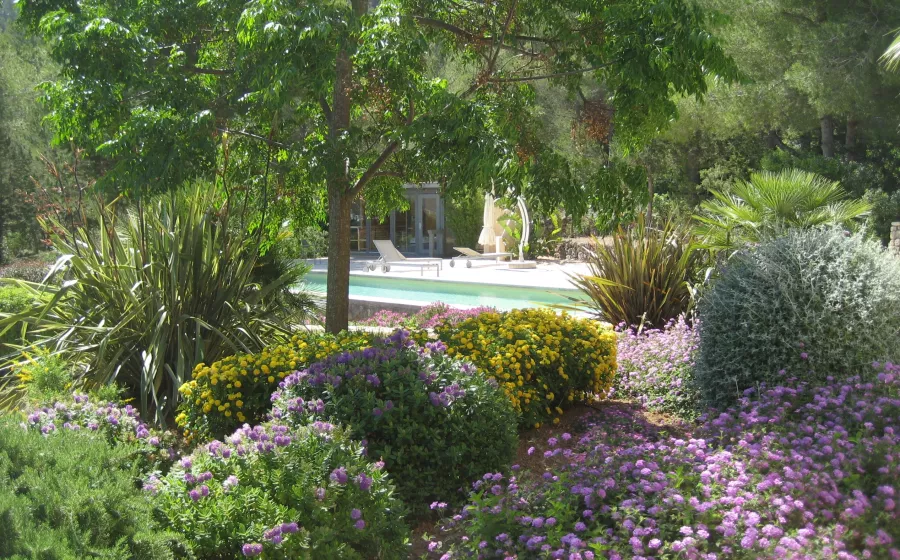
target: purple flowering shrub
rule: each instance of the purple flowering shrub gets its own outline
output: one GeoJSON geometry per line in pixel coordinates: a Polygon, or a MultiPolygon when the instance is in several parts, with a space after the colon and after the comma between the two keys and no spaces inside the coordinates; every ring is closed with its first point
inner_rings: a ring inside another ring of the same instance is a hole
{"type": "Polygon", "coordinates": [[[855,378],[818,387],[791,379],[756,396],[749,389],[736,407],[704,418],[692,438],[663,437],[655,431],[611,425],[609,416],[598,416],[581,438],[565,435],[551,441],[547,454],[561,459],[561,466],[545,473],[489,474],[475,484],[470,504],[445,524],[447,544],[433,539],[430,549],[446,558],[639,558],[738,559],[765,558],[900,558],[900,514],[897,481],[900,476],[900,367],[889,364],[881,368],[876,380],[867,383],[855,378]]]}
{"type": "Polygon", "coordinates": [[[694,418],[698,413],[700,402],[700,393],[694,382],[693,375],[694,362],[698,346],[698,334],[683,318],[671,321],[662,329],[654,329],[638,332],[632,329],[624,329],[619,336],[617,346],[618,371],[614,381],[613,396],[637,401],[651,411],[676,415],[682,418],[694,418]]]}
{"type": "Polygon", "coordinates": [[[140,418],[137,409],[130,405],[121,405],[111,401],[99,402],[93,397],[76,392],[71,399],[60,400],[28,412],[26,418],[26,427],[49,436],[59,432],[82,432],[88,434],[95,434],[111,445],[128,444],[133,451],[133,456],[143,470],[166,470],[176,456],[174,449],[175,439],[173,434],[148,427],[140,418]]]}
{"type": "Polygon", "coordinates": [[[363,448],[338,427],[320,421],[298,429],[273,422],[253,427],[246,425],[223,441],[215,440],[199,447],[190,455],[182,458],[163,478],[152,476],[145,481],[144,490],[153,497],[170,529],[185,537],[197,558],[210,559],[263,556],[268,559],[291,558],[406,558],[408,532],[402,521],[404,510],[381,463],[370,462],[363,455],[363,448]]]}
{"type": "Polygon", "coordinates": [[[345,424],[354,438],[362,440],[370,457],[381,459],[397,486],[398,493],[415,513],[424,512],[431,501],[440,499],[459,503],[464,497],[463,489],[484,471],[508,467],[517,446],[517,417],[509,401],[495,383],[479,374],[471,364],[448,357],[443,342],[428,342],[422,347],[416,346],[402,329],[373,347],[332,356],[284,379],[274,396],[273,418],[301,425],[317,420],[345,424]]]}

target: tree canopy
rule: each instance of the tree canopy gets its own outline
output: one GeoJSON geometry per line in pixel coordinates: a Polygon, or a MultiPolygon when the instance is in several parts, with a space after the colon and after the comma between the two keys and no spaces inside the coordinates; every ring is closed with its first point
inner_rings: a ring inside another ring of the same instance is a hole
{"type": "Polygon", "coordinates": [[[100,185],[135,195],[175,188],[197,177],[211,177],[220,160],[233,182],[261,202],[260,226],[267,214],[287,205],[315,215],[327,204],[329,250],[327,328],[333,332],[346,326],[349,277],[349,204],[360,195],[383,209],[397,204],[402,183],[437,180],[450,192],[495,184],[511,195],[524,193],[548,207],[565,205],[576,213],[584,209],[600,180],[586,183],[545,138],[535,102],[535,84],[542,81],[565,95],[578,96],[587,83],[601,92],[597,102],[623,150],[635,149],[664,128],[677,112],[673,96],[703,95],[711,81],[736,79],[737,68],[708,30],[703,11],[684,0],[583,1],[504,0],[499,2],[394,0],[372,7],[368,1],[209,0],[125,2],[109,0],[21,0],[20,17],[28,29],[43,36],[61,69],[59,78],[41,88],[58,142],[74,144],[110,162],[100,185]],[[452,84],[435,71],[435,60],[456,65],[467,79],[452,84]]]}

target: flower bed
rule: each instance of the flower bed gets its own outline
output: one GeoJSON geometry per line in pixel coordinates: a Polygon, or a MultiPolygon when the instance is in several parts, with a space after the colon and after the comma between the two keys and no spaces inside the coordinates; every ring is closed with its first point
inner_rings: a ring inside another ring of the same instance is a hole
{"type": "Polygon", "coordinates": [[[617,349],[618,370],[615,380],[613,396],[623,398],[639,402],[651,411],[677,415],[682,418],[695,418],[700,408],[700,394],[693,377],[694,362],[699,342],[697,332],[682,319],[670,322],[664,329],[652,329],[638,333],[632,329],[626,329],[620,334],[617,349]]]}
{"type": "Polygon", "coordinates": [[[522,425],[538,427],[545,421],[556,420],[573,401],[605,396],[611,387],[616,368],[616,335],[592,320],[574,318],[565,313],[559,314],[550,310],[524,309],[501,313],[484,313],[455,325],[438,325],[435,330],[438,336],[448,347],[448,354],[469,359],[485,374],[497,380],[521,415],[522,425]]]}
{"type": "Polygon", "coordinates": [[[185,430],[186,437],[195,434],[220,437],[236,429],[245,423],[253,423],[263,420],[271,407],[271,395],[286,376],[332,354],[359,349],[371,345],[372,335],[362,332],[344,332],[336,336],[319,332],[305,331],[293,336],[290,344],[271,347],[258,354],[238,354],[208,365],[200,363],[193,373],[191,381],[182,385],[180,392],[184,400],[175,422],[185,430]]]}
{"type": "Polygon", "coordinates": [[[611,558],[900,558],[900,514],[896,482],[900,474],[900,367],[889,364],[880,368],[877,383],[863,383],[858,378],[817,388],[791,380],[751,398],[749,390],[736,408],[702,420],[693,438],[657,438],[652,434],[608,424],[609,419],[599,415],[582,438],[564,435],[548,442],[563,466],[547,473],[491,474],[475,484],[470,505],[445,525],[447,544],[434,539],[430,549],[449,558],[611,558]]]}

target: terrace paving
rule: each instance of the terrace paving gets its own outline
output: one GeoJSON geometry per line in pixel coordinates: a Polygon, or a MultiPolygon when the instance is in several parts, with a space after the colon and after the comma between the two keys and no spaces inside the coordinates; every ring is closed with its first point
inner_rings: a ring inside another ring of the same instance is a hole
{"type": "MultiPolygon", "coordinates": [[[[573,262],[560,262],[540,260],[536,269],[526,270],[510,270],[506,263],[495,263],[491,261],[473,261],[472,268],[466,268],[465,261],[457,261],[455,267],[450,267],[450,259],[443,259],[443,267],[438,277],[434,269],[426,270],[422,276],[419,267],[392,265],[390,272],[384,273],[378,268],[370,272],[365,267],[365,263],[377,260],[377,255],[352,255],[351,260],[351,275],[356,276],[400,278],[410,280],[422,279],[422,280],[536,288],[573,289],[569,281],[569,274],[590,274],[587,263],[573,262]]],[[[315,272],[326,272],[328,259],[322,258],[310,261],[315,272]]]]}

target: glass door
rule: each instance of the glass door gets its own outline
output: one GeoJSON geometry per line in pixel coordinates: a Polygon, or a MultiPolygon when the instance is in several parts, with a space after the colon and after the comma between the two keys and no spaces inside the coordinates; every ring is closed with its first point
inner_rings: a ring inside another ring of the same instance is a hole
{"type": "Polygon", "coordinates": [[[419,246],[422,249],[418,252],[424,256],[431,256],[440,255],[440,251],[438,246],[440,234],[439,213],[439,196],[435,194],[424,194],[419,196],[417,201],[418,212],[417,212],[420,241],[419,246]]]}
{"type": "Polygon", "coordinates": [[[415,225],[416,221],[415,219],[416,213],[415,201],[411,201],[409,210],[403,211],[395,211],[395,246],[402,252],[417,252],[417,238],[415,225]]]}

